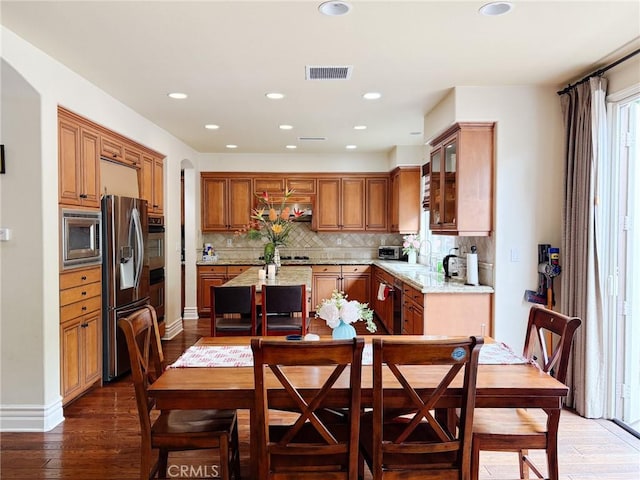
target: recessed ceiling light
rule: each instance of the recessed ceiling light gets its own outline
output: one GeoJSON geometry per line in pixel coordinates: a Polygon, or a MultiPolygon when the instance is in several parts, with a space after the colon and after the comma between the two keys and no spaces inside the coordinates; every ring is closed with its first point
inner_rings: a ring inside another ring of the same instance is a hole
{"type": "Polygon", "coordinates": [[[168,96],[173,99],[185,99],[189,96],[185,93],[177,92],[171,92],[173,93],[168,93],[168,96]]]}
{"type": "Polygon", "coordinates": [[[381,98],[381,93],[377,92],[368,92],[364,94],[363,93],[363,98],[369,100],[373,100],[381,98]]]}
{"type": "Polygon", "coordinates": [[[298,147],[295,145],[286,145],[286,147],[284,148],[291,149],[295,149],[298,147]]]}
{"type": "Polygon", "coordinates": [[[285,124],[281,124],[283,125],[279,125],[279,128],[283,130],[289,130],[293,129],[293,126],[285,124]]]}
{"type": "Polygon", "coordinates": [[[348,14],[351,8],[350,4],[346,2],[340,1],[329,1],[319,4],[318,10],[323,14],[329,16],[340,16],[348,14]]]}
{"type": "Polygon", "coordinates": [[[346,145],[345,148],[350,150],[357,149],[357,145],[346,145]]]}
{"type": "Polygon", "coordinates": [[[353,128],[356,130],[366,130],[367,128],[367,126],[365,125],[355,125],[353,128]]]}
{"type": "Polygon", "coordinates": [[[206,123],[205,128],[211,130],[216,130],[220,128],[218,125],[214,124],[207,124],[206,123]]]}
{"type": "Polygon", "coordinates": [[[271,93],[267,93],[265,96],[270,99],[280,99],[284,98],[285,95],[281,93],[275,92],[269,92],[271,93]]]}
{"type": "Polygon", "coordinates": [[[479,13],[486,16],[498,16],[506,14],[510,12],[515,6],[510,2],[492,2],[484,5],[479,9],[479,13]]]}
{"type": "Polygon", "coordinates": [[[238,145],[232,144],[228,144],[227,143],[226,148],[230,149],[234,149],[238,148],[238,145]]]}

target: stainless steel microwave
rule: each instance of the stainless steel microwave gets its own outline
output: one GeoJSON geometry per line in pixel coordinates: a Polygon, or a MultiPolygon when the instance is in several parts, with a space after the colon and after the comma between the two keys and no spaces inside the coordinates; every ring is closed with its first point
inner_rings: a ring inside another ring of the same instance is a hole
{"type": "Polygon", "coordinates": [[[378,259],[395,260],[406,260],[407,256],[402,253],[403,246],[380,246],[378,249],[378,259]]]}
{"type": "Polygon", "coordinates": [[[85,265],[93,265],[102,263],[101,232],[101,228],[102,224],[100,211],[93,211],[62,209],[61,216],[61,234],[62,260],[63,268],[67,268],[85,265]]]}

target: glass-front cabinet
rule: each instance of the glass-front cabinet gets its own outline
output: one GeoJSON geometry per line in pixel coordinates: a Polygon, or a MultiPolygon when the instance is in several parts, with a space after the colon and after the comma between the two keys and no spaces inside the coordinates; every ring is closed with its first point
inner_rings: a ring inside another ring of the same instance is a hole
{"type": "Polygon", "coordinates": [[[456,123],[431,142],[432,149],[430,155],[430,230],[435,234],[470,236],[483,236],[490,235],[492,229],[493,167],[493,137],[494,123],[456,123]]]}

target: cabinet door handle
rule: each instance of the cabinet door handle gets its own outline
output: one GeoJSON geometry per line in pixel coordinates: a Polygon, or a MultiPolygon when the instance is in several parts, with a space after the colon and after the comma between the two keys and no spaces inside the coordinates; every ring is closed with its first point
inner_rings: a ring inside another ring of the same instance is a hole
{"type": "Polygon", "coordinates": [[[86,296],[87,292],[85,291],[81,292],[82,297],[83,296],[86,296]]]}
{"type": "Polygon", "coordinates": [[[82,306],[81,310],[84,311],[88,310],[87,309],[87,307],[86,306],[82,306]]]}
{"type": "Polygon", "coordinates": [[[87,195],[85,194],[80,194],[79,197],[85,199],[87,198],[87,195]]]}
{"type": "Polygon", "coordinates": [[[81,278],[82,282],[83,281],[87,280],[87,276],[85,275],[84,274],[81,278]]]}
{"type": "Polygon", "coordinates": [[[84,323],[80,325],[82,328],[86,328],[88,327],[88,323],[84,323]]]}
{"type": "Polygon", "coordinates": [[[153,208],[158,208],[159,206],[160,205],[155,205],[154,203],[153,208]]]}

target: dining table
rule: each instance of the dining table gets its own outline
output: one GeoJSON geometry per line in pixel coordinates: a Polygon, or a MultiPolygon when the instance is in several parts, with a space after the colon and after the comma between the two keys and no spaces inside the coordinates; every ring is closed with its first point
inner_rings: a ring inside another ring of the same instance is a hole
{"type": "MultiPolygon", "coordinates": [[[[254,420],[254,377],[250,344],[252,337],[203,337],[171,364],[149,388],[149,395],[155,399],[157,408],[161,410],[178,409],[248,409],[251,428],[255,429],[254,420]]],[[[481,350],[476,386],[476,408],[544,408],[550,419],[560,415],[563,399],[568,394],[568,387],[512,351],[508,346],[485,336],[485,343],[481,350]]],[[[365,335],[365,349],[363,354],[361,402],[363,408],[373,407],[373,378],[371,362],[371,340],[374,335],[365,335]]],[[[318,370],[310,373],[309,367],[286,367],[286,375],[301,389],[317,389],[323,384],[325,367],[312,367],[318,370]]],[[[410,383],[436,386],[443,376],[438,365],[432,368],[416,367],[409,368],[405,374],[410,383]]],[[[462,376],[458,376],[436,407],[451,410],[458,405],[462,376]]],[[[270,397],[276,397],[284,410],[289,400],[281,385],[273,378],[271,384],[267,376],[267,386],[270,397]]],[[[250,466],[251,478],[257,479],[257,447],[250,437],[250,466]]],[[[348,375],[345,371],[331,391],[340,397],[340,390],[348,388],[348,375]]],[[[393,340],[433,340],[444,337],[426,335],[393,336],[393,340]]],[[[268,337],[271,341],[280,337],[268,337]]],[[[320,336],[322,340],[332,338],[320,336]]],[[[555,424],[550,420],[549,425],[555,424]]]]}

